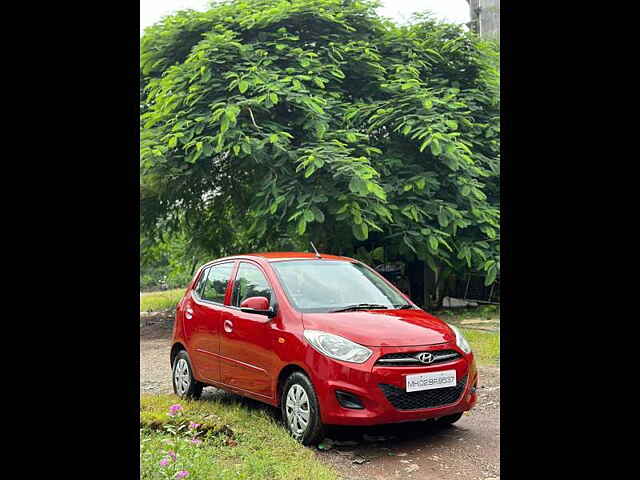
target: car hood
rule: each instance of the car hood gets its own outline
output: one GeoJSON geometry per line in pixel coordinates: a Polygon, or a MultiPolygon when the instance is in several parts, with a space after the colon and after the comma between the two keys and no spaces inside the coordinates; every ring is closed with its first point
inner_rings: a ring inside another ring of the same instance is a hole
{"type": "Polygon", "coordinates": [[[446,323],[422,310],[393,310],[359,311],[328,313],[303,313],[303,323],[305,329],[318,330],[342,336],[362,345],[369,346],[409,346],[428,345],[451,342],[455,342],[455,336],[446,323]]]}

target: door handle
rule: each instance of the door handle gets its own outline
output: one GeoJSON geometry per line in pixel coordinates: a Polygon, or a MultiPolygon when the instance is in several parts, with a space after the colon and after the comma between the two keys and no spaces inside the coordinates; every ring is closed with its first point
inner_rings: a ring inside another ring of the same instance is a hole
{"type": "Polygon", "coordinates": [[[229,320],[225,320],[224,323],[224,328],[225,332],[230,333],[231,333],[233,329],[233,325],[231,321],[229,320]]]}
{"type": "Polygon", "coordinates": [[[185,316],[187,319],[191,319],[193,315],[193,310],[189,307],[185,309],[185,316]]]}

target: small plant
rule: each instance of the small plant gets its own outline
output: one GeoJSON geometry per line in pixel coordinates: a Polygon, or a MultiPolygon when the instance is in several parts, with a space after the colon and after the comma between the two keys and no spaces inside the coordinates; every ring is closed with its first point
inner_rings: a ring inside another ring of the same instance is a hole
{"type": "Polygon", "coordinates": [[[144,395],[140,399],[140,442],[141,480],[163,480],[196,479],[229,480],[239,478],[249,478],[253,480],[337,480],[336,474],[317,459],[312,452],[298,444],[281,426],[261,410],[255,411],[238,402],[230,404],[226,401],[210,401],[202,402],[182,401],[178,404],[174,395],[144,395]]]}

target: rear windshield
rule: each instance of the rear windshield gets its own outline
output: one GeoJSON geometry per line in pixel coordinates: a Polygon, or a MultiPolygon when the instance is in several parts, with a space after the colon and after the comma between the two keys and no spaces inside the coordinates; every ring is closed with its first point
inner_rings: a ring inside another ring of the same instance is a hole
{"type": "Polygon", "coordinates": [[[344,261],[318,260],[273,261],[272,265],[289,300],[296,309],[303,312],[328,312],[356,305],[368,304],[390,309],[405,307],[410,305],[403,296],[372,271],[360,264],[344,261]]]}

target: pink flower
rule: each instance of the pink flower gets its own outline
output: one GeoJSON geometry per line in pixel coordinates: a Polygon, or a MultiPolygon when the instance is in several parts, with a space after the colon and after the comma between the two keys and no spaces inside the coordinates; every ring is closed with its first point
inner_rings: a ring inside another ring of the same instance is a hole
{"type": "Polygon", "coordinates": [[[174,451],[172,450],[171,450],[167,452],[167,455],[173,459],[174,460],[176,460],[176,455],[174,451]]]}
{"type": "Polygon", "coordinates": [[[201,424],[196,423],[192,421],[191,421],[188,428],[191,430],[197,429],[201,424]]]}
{"type": "Polygon", "coordinates": [[[202,443],[203,443],[203,441],[198,439],[192,439],[191,442],[193,444],[198,445],[202,443]]]}
{"type": "Polygon", "coordinates": [[[177,472],[175,477],[176,479],[180,479],[184,478],[189,475],[189,472],[185,470],[180,470],[182,471],[177,472]]]}
{"type": "Polygon", "coordinates": [[[178,412],[182,411],[182,408],[180,404],[175,404],[169,407],[169,415],[172,416],[176,415],[178,412]]]}
{"type": "Polygon", "coordinates": [[[166,467],[164,466],[167,466],[169,464],[170,460],[168,457],[165,457],[159,462],[160,466],[166,467]]]}

